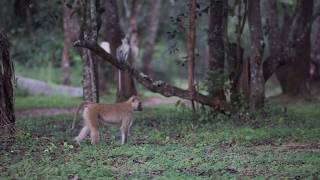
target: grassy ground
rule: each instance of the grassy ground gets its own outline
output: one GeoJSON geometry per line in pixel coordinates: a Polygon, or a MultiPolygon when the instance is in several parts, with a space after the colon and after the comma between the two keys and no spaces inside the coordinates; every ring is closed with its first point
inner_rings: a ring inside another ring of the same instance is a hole
{"type": "Polygon", "coordinates": [[[312,104],[310,105],[292,105],[284,112],[270,112],[271,116],[258,119],[254,122],[240,123],[229,118],[219,118],[211,119],[211,122],[199,123],[192,121],[190,112],[184,109],[166,106],[154,108],[147,108],[138,114],[132,130],[132,136],[128,144],[121,146],[118,130],[114,128],[104,129],[101,135],[101,143],[96,146],[90,145],[88,140],[78,146],[73,143],[72,139],[78,131],[70,132],[69,128],[73,117],[66,115],[50,117],[24,118],[17,121],[17,136],[16,143],[10,151],[1,151],[0,157],[0,179],[69,179],[77,176],[82,179],[106,179],[110,178],[148,179],[152,178],[163,179],[205,179],[228,178],[264,178],[269,177],[273,179],[286,178],[316,178],[320,178],[320,149],[319,145],[320,133],[320,104],[312,104]]]}

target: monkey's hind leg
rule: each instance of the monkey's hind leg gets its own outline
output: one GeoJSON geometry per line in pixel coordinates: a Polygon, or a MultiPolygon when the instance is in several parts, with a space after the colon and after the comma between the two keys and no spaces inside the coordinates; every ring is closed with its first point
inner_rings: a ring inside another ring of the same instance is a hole
{"type": "Polygon", "coordinates": [[[95,145],[96,144],[99,142],[99,132],[97,128],[91,128],[90,134],[91,140],[91,144],[95,145]]]}
{"type": "Polygon", "coordinates": [[[74,139],[79,145],[81,141],[89,134],[89,130],[88,126],[84,126],[81,130],[79,134],[79,135],[74,139]]]}

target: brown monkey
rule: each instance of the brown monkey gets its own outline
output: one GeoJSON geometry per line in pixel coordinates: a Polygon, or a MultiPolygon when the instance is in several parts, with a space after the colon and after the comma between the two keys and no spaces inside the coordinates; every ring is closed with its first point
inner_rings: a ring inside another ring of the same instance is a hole
{"type": "Polygon", "coordinates": [[[115,124],[120,126],[121,135],[122,139],[122,145],[127,141],[129,131],[133,121],[133,111],[142,111],[142,104],[137,96],[133,96],[125,102],[118,103],[112,104],[104,104],[88,102],[84,102],[80,104],[75,115],[73,123],[72,128],[74,128],[75,121],[80,110],[80,109],[84,108],[83,115],[84,121],[84,125],[79,134],[75,139],[76,142],[80,144],[80,143],[90,132],[91,144],[97,144],[99,140],[99,134],[98,129],[101,123],[102,125],[111,124],[115,124]]]}

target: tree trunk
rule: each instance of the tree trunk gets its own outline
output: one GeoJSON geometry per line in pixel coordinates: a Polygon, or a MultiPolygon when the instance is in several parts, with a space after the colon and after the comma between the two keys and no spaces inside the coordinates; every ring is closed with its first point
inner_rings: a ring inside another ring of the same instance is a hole
{"type": "MultiPolygon", "coordinates": [[[[64,39],[64,46],[62,51],[61,62],[61,66],[63,73],[63,84],[66,85],[70,85],[70,60],[71,62],[70,55],[70,51],[72,47],[72,43],[78,39],[80,27],[79,26],[79,21],[75,15],[72,15],[72,9],[68,8],[66,2],[64,2],[63,5],[63,19],[64,39]]],[[[76,50],[82,57],[82,53],[81,50],[77,48],[76,50]]]]}
{"type": "Polygon", "coordinates": [[[195,54],[194,54],[196,38],[196,0],[189,0],[189,25],[187,37],[187,41],[188,59],[188,88],[190,93],[192,106],[193,111],[195,112],[195,108],[193,98],[194,100],[195,94],[194,78],[195,60],[195,54]]]}
{"type": "MultiPolygon", "coordinates": [[[[315,38],[315,40],[313,46],[311,55],[312,61],[312,65],[310,70],[310,74],[312,77],[312,79],[319,81],[320,79],[320,17],[318,17],[315,21],[314,25],[317,27],[314,34],[315,38]]],[[[320,2],[319,5],[317,6],[320,6],[320,2]]]]}
{"type": "Polygon", "coordinates": [[[30,6],[31,2],[30,0],[27,0],[25,1],[26,5],[25,3],[26,19],[26,25],[27,31],[30,36],[33,36],[33,28],[32,17],[31,10],[30,6]]]}
{"type": "Polygon", "coordinates": [[[9,49],[9,42],[4,30],[0,29],[0,146],[5,148],[13,143],[13,136],[15,132],[15,126],[14,103],[14,84],[15,79],[14,72],[13,63],[10,58],[9,49]]]}
{"type": "Polygon", "coordinates": [[[84,50],[83,53],[84,64],[83,67],[83,79],[82,83],[83,89],[83,98],[85,101],[98,102],[99,102],[99,97],[97,73],[97,61],[93,59],[95,58],[93,54],[88,50],[84,50]]]}
{"type": "MultiPolygon", "coordinates": [[[[83,72],[83,99],[87,101],[95,102],[99,102],[98,80],[97,63],[96,57],[92,54],[92,52],[86,49],[82,51],[84,61],[83,72]]],[[[88,1],[85,1],[82,14],[82,24],[86,24],[85,25],[82,29],[83,38],[91,42],[97,42],[98,33],[97,14],[97,8],[96,6],[97,4],[96,0],[92,0],[88,1]]]]}
{"type": "MultiPolygon", "coordinates": [[[[227,5],[227,1],[223,0],[213,0],[215,1],[211,1],[209,8],[209,27],[208,34],[209,56],[209,70],[217,72],[217,75],[221,76],[221,79],[224,73],[225,53],[225,44],[224,39],[226,34],[225,33],[225,25],[226,21],[225,14],[225,9],[226,11],[225,5],[227,5]]],[[[212,95],[217,95],[222,98],[225,98],[224,94],[223,85],[222,83],[219,87],[214,87],[215,91],[211,92],[208,92],[212,95]]]]}
{"type": "MultiPolygon", "coordinates": [[[[117,2],[116,0],[108,0],[110,1],[105,1],[102,5],[105,9],[104,13],[101,15],[103,16],[102,21],[102,38],[110,44],[110,54],[114,57],[116,57],[116,50],[121,44],[121,38],[124,37],[124,33],[121,30],[120,24],[119,21],[119,17],[117,9],[118,9],[117,2]]],[[[100,78],[101,81],[112,80],[116,83],[117,81],[118,75],[118,71],[116,68],[112,67],[111,72],[107,72],[104,70],[100,72],[102,73],[109,76],[109,77],[104,76],[100,78]]]]}
{"type": "MultiPolygon", "coordinates": [[[[139,52],[138,43],[138,30],[137,17],[140,5],[138,0],[132,0],[131,2],[130,15],[129,20],[130,28],[129,26],[130,44],[130,53],[128,59],[129,64],[133,64],[136,60],[138,56],[139,52]]],[[[118,88],[117,101],[124,101],[131,97],[133,95],[137,95],[137,91],[135,85],[134,80],[129,72],[121,71],[121,79],[122,77],[121,84],[121,92],[118,88]]]]}
{"type": "Polygon", "coordinates": [[[291,62],[281,68],[277,72],[277,76],[279,81],[281,85],[283,94],[291,96],[304,95],[310,94],[307,85],[307,81],[309,77],[310,62],[310,55],[311,47],[310,49],[311,44],[310,39],[311,30],[310,25],[312,17],[313,7],[313,0],[298,0],[298,8],[296,16],[297,17],[294,22],[293,31],[291,35],[291,39],[294,40],[300,38],[303,34],[303,37],[301,41],[295,45],[294,52],[295,50],[295,56],[291,62]],[[306,34],[304,35],[305,28],[308,28],[306,34]]]}
{"type": "Polygon", "coordinates": [[[252,110],[258,110],[262,108],[264,104],[264,84],[262,55],[263,51],[263,37],[261,21],[260,0],[249,0],[248,9],[248,17],[250,33],[251,47],[250,66],[250,96],[249,105],[252,110]]]}
{"type": "Polygon", "coordinates": [[[149,3],[150,9],[148,13],[148,16],[149,18],[146,33],[147,37],[146,35],[144,46],[144,52],[142,60],[143,64],[142,70],[145,74],[150,75],[151,71],[150,70],[150,66],[153,54],[155,41],[156,41],[157,33],[159,24],[160,16],[161,0],[156,0],[158,1],[150,1],[149,3]]]}
{"type": "MultiPolygon", "coordinates": [[[[110,43],[111,55],[116,58],[116,50],[121,44],[121,39],[124,38],[124,34],[122,30],[121,29],[119,21],[118,8],[117,1],[115,0],[111,0],[109,1],[105,1],[104,4],[105,9],[103,21],[105,34],[102,36],[110,43]]],[[[126,72],[122,72],[121,75],[121,80],[118,79],[118,85],[120,80],[121,82],[122,91],[120,93],[119,88],[118,86],[117,90],[117,101],[122,101],[133,95],[137,94],[132,77],[126,72]]],[[[118,77],[117,74],[116,77],[118,77]]],[[[130,61],[130,56],[129,59],[130,61]]]]}
{"type": "Polygon", "coordinates": [[[267,20],[267,25],[269,29],[268,38],[268,42],[269,46],[270,56],[275,56],[280,53],[280,52],[282,49],[281,32],[279,26],[279,21],[278,17],[279,15],[278,11],[277,0],[269,0],[264,2],[266,8],[267,20]]]}
{"type": "Polygon", "coordinates": [[[71,29],[70,25],[71,21],[71,9],[68,8],[64,2],[63,7],[63,20],[64,38],[64,45],[62,53],[62,59],[61,64],[63,72],[63,84],[66,85],[70,85],[70,61],[69,50],[72,42],[71,41],[70,32],[69,32],[71,29]]]}

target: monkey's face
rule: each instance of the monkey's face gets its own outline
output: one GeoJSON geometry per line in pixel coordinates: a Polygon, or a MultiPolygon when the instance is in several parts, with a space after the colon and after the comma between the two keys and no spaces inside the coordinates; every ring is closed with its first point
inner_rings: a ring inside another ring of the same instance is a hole
{"type": "Polygon", "coordinates": [[[135,111],[142,111],[143,107],[142,109],[142,103],[140,99],[136,96],[132,96],[129,100],[132,106],[135,111]]]}

